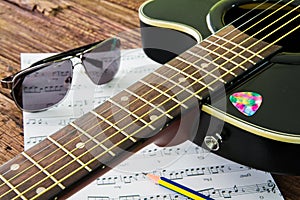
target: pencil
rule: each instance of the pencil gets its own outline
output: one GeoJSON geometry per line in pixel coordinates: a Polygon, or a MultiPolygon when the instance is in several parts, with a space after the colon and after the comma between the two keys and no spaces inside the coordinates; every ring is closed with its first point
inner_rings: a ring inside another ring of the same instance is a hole
{"type": "Polygon", "coordinates": [[[187,197],[196,200],[213,200],[213,199],[209,197],[184,186],[175,182],[164,177],[160,177],[153,174],[146,174],[147,177],[152,180],[156,183],[164,187],[174,191],[187,197]]]}

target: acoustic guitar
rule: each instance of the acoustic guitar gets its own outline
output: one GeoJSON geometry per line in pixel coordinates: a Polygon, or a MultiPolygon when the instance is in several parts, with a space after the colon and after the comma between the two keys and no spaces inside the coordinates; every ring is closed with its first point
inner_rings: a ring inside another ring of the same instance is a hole
{"type": "Polygon", "coordinates": [[[164,63],[160,68],[114,96],[98,107],[47,138],[40,143],[9,161],[0,167],[0,199],[55,199],[90,178],[104,173],[138,150],[152,142],[168,145],[188,139],[220,155],[250,166],[274,172],[299,174],[299,162],[297,158],[299,154],[298,107],[297,100],[299,65],[297,53],[299,49],[299,30],[300,26],[298,3],[293,1],[289,2],[243,2],[192,0],[153,0],[142,5],[139,12],[142,25],[145,52],[152,58],[164,63]],[[237,109],[239,104],[246,105],[248,101],[240,103],[241,96],[249,94],[253,112],[251,116],[245,116],[250,113],[237,109]],[[251,20],[247,26],[242,25],[251,20]],[[258,107],[262,98],[264,102],[258,107]],[[233,20],[238,23],[228,23],[233,20]]]}
{"type": "MultiPolygon", "coordinates": [[[[224,89],[218,97],[208,99],[202,103],[199,129],[194,142],[207,148],[224,157],[249,166],[273,172],[282,173],[299,174],[300,162],[297,158],[300,151],[299,106],[298,99],[300,71],[299,36],[300,15],[299,1],[252,1],[244,0],[240,1],[226,0],[222,1],[208,0],[156,0],[147,2],[141,6],[139,15],[141,23],[144,49],[147,55],[157,62],[164,63],[170,73],[174,73],[174,66],[182,65],[180,75],[186,76],[185,71],[189,75],[196,70],[204,76],[218,67],[218,72],[210,76],[213,80],[222,76],[222,80],[215,81],[224,84],[224,89]],[[207,70],[201,66],[207,64],[212,67],[207,70]],[[253,101],[253,105],[245,105],[247,101],[253,101]],[[268,49],[268,55],[263,53],[268,49]],[[248,69],[248,64],[253,66],[248,69]],[[256,96],[258,101],[254,103],[256,96]],[[226,67],[232,65],[236,67],[226,67]]],[[[204,84],[211,85],[211,80],[207,77],[204,84]]]]}

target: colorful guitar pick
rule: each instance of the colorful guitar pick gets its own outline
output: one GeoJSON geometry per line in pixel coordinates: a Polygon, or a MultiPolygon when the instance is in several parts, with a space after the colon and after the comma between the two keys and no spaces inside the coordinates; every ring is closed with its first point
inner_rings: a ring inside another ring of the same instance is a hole
{"type": "Polygon", "coordinates": [[[247,116],[251,116],[254,115],[259,108],[262,102],[262,97],[260,94],[253,92],[239,92],[231,95],[230,98],[231,103],[242,113],[247,116]]]}

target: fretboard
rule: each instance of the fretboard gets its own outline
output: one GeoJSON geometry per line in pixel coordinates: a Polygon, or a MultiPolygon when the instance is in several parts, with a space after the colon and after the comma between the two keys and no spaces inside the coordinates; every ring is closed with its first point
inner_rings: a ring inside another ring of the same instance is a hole
{"type": "Polygon", "coordinates": [[[198,105],[212,93],[217,91],[242,75],[253,69],[255,65],[279,49],[279,47],[250,37],[231,26],[230,26],[211,36],[142,79],[110,99],[95,109],[76,120],[27,151],[22,153],[12,160],[0,167],[0,199],[47,199],[52,198],[82,178],[99,168],[105,170],[117,161],[125,154],[131,154],[143,146],[145,142],[150,140],[182,113],[198,105]]]}

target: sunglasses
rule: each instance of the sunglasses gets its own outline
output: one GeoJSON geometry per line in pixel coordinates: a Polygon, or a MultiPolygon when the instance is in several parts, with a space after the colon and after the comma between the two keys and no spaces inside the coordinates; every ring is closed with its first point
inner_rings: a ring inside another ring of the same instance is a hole
{"type": "Polygon", "coordinates": [[[85,72],[94,84],[99,85],[106,83],[113,79],[119,68],[120,64],[120,39],[112,38],[107,40],[87,45],[61,53],[36,62],[29,67],[1,80],[1,84],[3,88],[11,89],[11,94],[17,106],[24,111],[33,112],[43,111],[57,104],[65,98],[71,86],[74,68],[77,64],[74,65],[71,59],[76,57],[80,59],[85,69],[85,72]]]}

